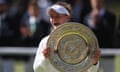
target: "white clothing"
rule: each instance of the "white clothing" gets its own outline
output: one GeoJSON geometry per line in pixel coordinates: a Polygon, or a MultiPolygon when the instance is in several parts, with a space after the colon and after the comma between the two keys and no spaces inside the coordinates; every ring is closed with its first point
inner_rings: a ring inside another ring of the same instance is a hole
{"type": "MultiPolygon", "coordinates": [[[[34,72],[59,72],[55,67],[54,69],[54,65],[53,67],[52,65],[49,61],[48,59],[43,56],[42,52],[44,49],[45,48],[46,48],[47,41],[49,37],[48,35],[47,37],[46,37],[41,41],[37,50],[34,62],[33,66],[34,72]]],[[[93,65],[93,66],[89,68],[87,72],[97,72],[99,68],[99,62],[97,65],[93,65]]]]}

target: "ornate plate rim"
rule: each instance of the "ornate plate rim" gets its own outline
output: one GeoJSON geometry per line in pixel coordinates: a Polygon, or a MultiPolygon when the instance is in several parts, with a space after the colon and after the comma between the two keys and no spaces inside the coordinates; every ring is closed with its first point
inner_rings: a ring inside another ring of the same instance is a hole
{"type": "Polygon", "coordinates": [[[87,32],[91,32],[92,36],[93,35],[96,42],[95,45],[96,43],[96,48],[94,48],[90,50],[90,55],[89,53],[88,58],[85,58],[87,59],[82,62],[78,64],[73,65],[67,64],[59,60],[60,61],[60,65],[59,62],[54,59],[57,58],[55,59],[59,58],[59,55],[58,57],[56,51],[55,53],[53,48],[52,51],[50,55],[50,57],[48,57],[48,58],[50,62],[55,68],[61,72],[79,72],[87,70],[92,64],[92,60],[93,62],[92,57],[92,56],[95,50],[95,49],[99,48],[98,41],[95,35],[91,30],[92,29],[90,29],[86,26],[82,24],[75,22],[68,22],[66,23],[65,23],[57,27],[58,28],[54,30],[50,35],[48,39],[47,45],[49,48],[50,44],[51,39],[52,40],[55,41],[51,38],[54,36],[54,33],[57,33],[58,30],[63,27],[64,28],[66,26],[71,26],[73,24],[79,27],[79,26],[83,26],[83,28],[90,30],[87,32]],[[89,63],[89,65],[87,66],[84,64],[87,60],[89,63]],[[86,67],[83,68],[84,65],[86,67]],[[82,67],[78,67],[79,66],[80,66],[82,67]],[[64,65],[66,66],[63,66],[64,65]]]}

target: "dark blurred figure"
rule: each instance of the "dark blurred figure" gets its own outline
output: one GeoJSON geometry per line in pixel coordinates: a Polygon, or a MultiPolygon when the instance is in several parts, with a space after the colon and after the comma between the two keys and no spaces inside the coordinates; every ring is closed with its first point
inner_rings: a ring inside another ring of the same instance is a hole
{"type": "Polygon", "coordinates": [[[66,1],[72,5],[72,7],[73,11],[71,20],[72,22],[76,22],[83,23],[84,18],[87,13],[89,13],[90,9],[90,7],[88,3],[90,2],[87,0],[88,1],[84,0],[68,0],[66,1]]]}
{"type": "Polygon", "coordinates": [[[38,46],[39,43],[41,39],[42,38],[47,35],[49,34],[50,24],[43,20],[41,16],[41,10],[37,3],[38,2],[30,2],[29,6],[28,7],[27,12],[25,13],[20,26],[20,33],[21,31],[20,40],[20,46],[38,46]]]}
{"type": "Polygon", "coordinates": [[[0,46],[13,46],[16,42],[17,37],[18,39],[18,32],[19,34],[18,30],[17,30],[19,25],[16,25],[15,22],[17,20],[13,20],[13,17],[12,19],[10,15],[9,17],[9,12],[10,4],[11,4],[10,0],[0,0],[0,46]]]}
{"type": "Polygon", "coordinates": [[[48,22],[49,22],[49,17],[46,12],[47,12],[47,8],[53,4],[53,1],[49,0],[38,0],[38,3],[37,1],[39,8],[40,6],[41,14],[42,19],[43,19],[48,22]]]}
{"type": "Polygon", "coordinates": [[[116,37],[115,44],[116,48],[120,48],[120,15],[118,18],[118,26],[116,30],[116,34],[115,39],[116,37]]]}
{"type": "Polygon", "coordinates": [[[85,24],[92,29],[96,36],[97,36],[99,43],[100,47],[103,48],[112,48],[113,46],[113,42],[112,44],[113,40],[114,29],[116,22],[115,24],[116,18],[116,16],[112,13],[109,11],[105,9],[104,4],[104,0],[91,0],[91,6],[92,10],[91,11],[86,17],[84,21],[84,25],[85,24]]]}

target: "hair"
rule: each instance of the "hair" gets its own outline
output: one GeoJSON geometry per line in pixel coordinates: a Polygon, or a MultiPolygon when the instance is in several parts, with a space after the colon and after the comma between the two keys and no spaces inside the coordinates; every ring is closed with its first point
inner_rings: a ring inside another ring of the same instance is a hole
{"type": "Polygon", "coordinates": [[[31,7],[31,6],[36,8],[40,8],[37,2],[37,0],[30,0],[28,3],[28,4],[27,8],[31,7]]]}
{"type": "Polygon", "coordinates": [[[60,5],[66,8],[72,17],[72,8],[70,4],[65,2],[56,2],[55,5],[60,5]]]}

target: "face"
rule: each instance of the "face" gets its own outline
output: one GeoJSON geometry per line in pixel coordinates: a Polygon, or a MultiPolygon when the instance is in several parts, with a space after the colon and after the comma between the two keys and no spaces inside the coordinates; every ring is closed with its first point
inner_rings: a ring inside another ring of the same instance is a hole
{"type": "Polygon", "coordinates": [[[8,6],[7,8],[7,4],[0,4],[0,14],[4,13],[5,11],[6,13],[8,6]]]}
{"type": "Polygon", "coordinates": [[[28,12],[31,16],[35,16],[35,17],[39,16],[40,12],[40,9],[37,7],[31,5],[30,7],[29,5],[28,12]]]}
{"type": "Polygon", "coordinates": [[[103,4],[103,0],[91,0],[91,5],[94,10],[95,8],[98,9],[102,8],[103,4]]]}
{"type": "Polygon", "coordinates": [[[54,11],[55,10],[51,10],[49,11],[50,19],[50,23],[52,24],[53,28],[55,28],[60,25],[69,21],[70,17],[70,16],[65,15],[67,14],[60,14],[54,11]]]}

